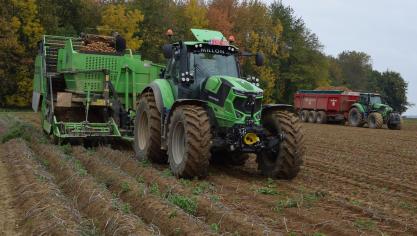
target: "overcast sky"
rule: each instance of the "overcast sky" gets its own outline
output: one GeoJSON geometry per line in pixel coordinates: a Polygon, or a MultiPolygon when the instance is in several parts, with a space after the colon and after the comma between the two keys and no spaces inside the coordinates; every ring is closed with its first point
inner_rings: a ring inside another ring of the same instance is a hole
{"type": "MultiPolygon", "coordinates": [[[[402,0],[400,1],[390,0],[283,0],[283,3],[291,6],[295,11],[296,15],[303,18],[308,28],[318,35],[318,37],[324,46],[325,53],[335,56],[345,50],[354,50],[366,52],[367,54],[371,55],[374,69],[381,71],[392,70],[400,72],[404,79],[409,82],[408,93],[408,101],[417,105],[417,102],[417,0],[402,0]]],[[[405,115],[417,115],[417,106],[415,106],[407,111],[405,115]]],[[[266,2],[272,3],[274,0],[263,0],[266,2]]]]}

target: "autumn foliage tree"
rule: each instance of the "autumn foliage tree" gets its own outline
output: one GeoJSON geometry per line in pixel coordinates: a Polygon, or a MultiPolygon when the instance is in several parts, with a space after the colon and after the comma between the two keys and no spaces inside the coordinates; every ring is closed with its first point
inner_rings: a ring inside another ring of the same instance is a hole
{"type": "Polygon", "coordinates": [[[405,95],[407,86],[400,74],[392,71],[381,73],[372,68],[370,56],[360,52],[344,52],[335,57],[325,55],[317,36],[307,28],[303,20],[295,14],[292,8],[277,0],[269,4],[258,0],[95,0],[0,0],[0,77],[2,86],[0,86],[0,105],[18,107],[30,105],[33,70],[33,61],[37,51],[37,44],[43,33],[55,35],[77,36],[82,32],[110,35],[112,31],[117,31],[126,39],[128,47],[141,53],[143,58],[159,63],[166,63],[160,47],[169,41],[165,34],[168,28],[173,29],[175,34],[172,40],[194,40],[190,28],[207,28],[221,31],[227,37],[234,34],[239,51],[260,52],[265,56],[265,67],[256,67],[254,57],[239,57],[242,67],[242,77],[253,76],[260,78],[260,83],[264,91],[265,103],[292,103],[293,94],[300,89],[314,89],[321,86],[332,85],[341,85],[364,91],[379,92],[388,96],[393,106],[400,111],[404,111],[408,105],[405,95]]]}
{"type": "Polygon", "coordinates": [[[118,4],[120,5],[110,5],[106,6],[102,13],[102,19],[101,24],[98,28],[98,31],[103,34],[109,34],[109,31],[116,31],[125,38],[127,44],[130,49],[135,50],[139,49],[143,41],[134,35],[138,30],[139,22],[143,21],[144,17],[140,11],[136,9],[128,10],[125,5],[118,4]]]}

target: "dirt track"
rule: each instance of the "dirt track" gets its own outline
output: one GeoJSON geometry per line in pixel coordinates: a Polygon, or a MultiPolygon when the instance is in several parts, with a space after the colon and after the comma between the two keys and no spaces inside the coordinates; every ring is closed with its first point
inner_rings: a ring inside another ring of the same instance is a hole
{"type": "MultiPolygon", "coordinates": [[[[116,150],[106,147],[87,149],[80,147],[57,147],[41,139],[38,116],[32,113],[14,113],[20,120],[34,126],[33,138],[26,141],[10,141],[2,145],[1,161],[6,163],[10,156],[18,157],[25,147],[34,154],[26,157],[31,164],[26,165],[42,166],[51,177],[34,179],[34,184],[56,186],[59,197],[55,202],[64,202],[67,207],[61,210],[52,204],[45,206],[61,214],[66,224],[82,232],[87,230],[102,233],[113,233],[118,231],[133,234],[194,235],[225,234],[248,235],[383,235],[417,235],[417,123],[404,125],[404,130],[398,131],[346,127],[337,125],[319,125],[303,124],[306,135],[307,155],[300,175],[292,182],[266,179],[257,172],[255,159],[250,159],[244,167],[235,168],[212,166],[207,180],[178,180],[170,175],[166,165],[153,165],[135,160],[130,149],[116,150]],[[88,201],[79,194],[95,197],[100,196],[98,201],[88,201]],[[101,223],[112,218],[112,229],[101,223]],[[94,222],[93,226],[84,222],[94,222]],[[83,186],[81,190],[75,186],[83,186]]],[[[27,211],[11,206],[4,208],[14,214],[17,227],[8,228],[9,232],[29,232],[23,220],[27,211]]],[[[2,206],[15,203],[17,196],[10,184],[1,182],[1,192],[9,193],[9,200],[1,202],[2,206]]],[[[16,118],[2,114],[0,118],[0,132],[5,133],[11,120],[16,118]]],[[[15,181],[16,177],[12,168],[2,167],[2,175],[7,181],[15,181]]]]}

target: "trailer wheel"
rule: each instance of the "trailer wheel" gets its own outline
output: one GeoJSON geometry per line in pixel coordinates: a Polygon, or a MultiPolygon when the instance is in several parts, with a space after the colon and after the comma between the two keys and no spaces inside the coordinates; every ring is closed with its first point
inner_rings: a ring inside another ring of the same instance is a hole
{"type": "Polygon", "coordinates": [[[317,113],[314,111],[310,111],[308,117],[308,122],[311,123],[315,123],[317,119],[317,113]]]}
{"type": "Polygon", "coordinates": [[[306,110],[302,110],[300,113],[300,117],[301,121],[306,122],[308,122],[309,112],[306,110]]]}
{"type": "Polygon", "coordinates": [[[370,114],[368,118],[368,124],[369,128],[378,129],[382,128],[383,124],[383,118],[381,114],[377,112],[374,112],[370,114]]]}
{"type": "Polygon", "coordinates": [[[348,116],[348,121],[349,125],[355,127],[359,127],[363,126],[363,117],[361,113],[357,108],[354,107],[350,109],[348,116]]]}
{"type": "Polygon", "coordinates": [[[317,114],[316,121],[317,123],[322,124],[326,124],[327,122],[327,114],[323,111],[319,111],[317,114]]]}
{"type": "Polygon", "coordinates": [[[170,120],[168,135],[168,159],[171,170],[176,177],[206,177],[208,173],[209,162],[211,154],[210,149],[211,135],[209,118],[207,112],[201,107],[193,105],[184,105],[176,108],[170,120]]]}
{"type": "Polygon", "coordinates": [[[290,112],[286,111],[272,111],[264,116],[262,119],[263,125],[268,137],[277,137],[281,132],[284,136],[284,140],[272,148],[268,148],[257,154],[258,167],[264,175],[273,178],[287,179],[290,180],[297,176],[298,173],[303,162],[303,158],[305,153],[304,139],[304,135],[302,131],[302,127],[297,116],[290,112]]]}
{"type": "Polygon", "coordinates": [[[157,163],[166,163],[167,161],[166,153],[161,149],[161,116],[159,111],[158,111],[154,96],[152,92],[146,92],[141,95],[138,105],[137,114],[135,119],[134,134],[134,147],[135,153],[137,158],[142,160],[147,159],[157,163]]]}

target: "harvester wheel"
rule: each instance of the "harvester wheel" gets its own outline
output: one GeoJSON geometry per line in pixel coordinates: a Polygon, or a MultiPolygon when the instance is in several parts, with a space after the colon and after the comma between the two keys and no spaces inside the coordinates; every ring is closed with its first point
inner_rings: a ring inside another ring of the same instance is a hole
{"type": "Polygon", "coordinates": [[[309,112],[306,110],[302,110],[300,113],[300,117],[301,121],[306,122],[308,122],[309,112]]]}
{"type": "Polygon", "coordinates": [[[142,94],[138,103],[137,115],[135,119],[134,134],[134,148],[136,155],[137,159],[148,159],[153,162],[160,163],[166,163],[167,161],[166,153],[161,149],[161,116],[159,111],[158,111],[154,96],[152,92],[147,92],[142,94]]]}
{"type": "Polygon", "coordinates": [[[348,115],[348,121],[349,125],[355,127],[359,127],[363,126],[363,117],[361,113],[358,109],[354,107],[355,108],[351,108],[348,115]]]}
{"type": "Polygon", "coordinates": [[[313,123],[315,123],[317,119],[317,113],[314,111],[310,111],[308,117],[308,122],[313,123]]]}
{"type": "Polygon", "coordinates": [[[369,128],[378,129],[382,128],[383,124],[383,118],[381,114],[377,112],[374,112],[370,114],[368,118],[368,126],[369,128]]]}
{"type": "Polygon", "coordinates": [[[168,159],[171,170],[176,177],[186,177],[190,178],[195,177],[206,177],[208,173],[209,162],[211,154],[210,149],[211,135],[209,118],[206,110],[201,107],[193,105],[184,105],[175,109],[170,120],[168,134],[168,159]]]}
{"type": "Polygon", "coordinates": [[[211,158],[211,162],[217,165],[234,166],[243,166],[249,158],[251,154],[245,153],[234,152],[222,151],[216,151],[218,152],[213,152],[211,158]]]}
{"type": "Polygon", "coordinates": [[[323,111],[319,111],[317,114],[316,122],[320,124],[326,124],[327,122],[327,114],[323,111]]]}
{"type": "Polygon", "coordinates": [[[264,116],[262,120],[264,128],[268,136],[274,136],[276,137],[283,132],[284,136],[283,141],[276,145],[275,147],[266,149],[257,155],[258,167],[264,175],[274,178],[288,179],[289,180],[297,176],[298,173],[303,162],[303,158],[305,153],[304,138],[301,125],[297,116],[288,111],[272,111],[264,116]]]}

